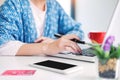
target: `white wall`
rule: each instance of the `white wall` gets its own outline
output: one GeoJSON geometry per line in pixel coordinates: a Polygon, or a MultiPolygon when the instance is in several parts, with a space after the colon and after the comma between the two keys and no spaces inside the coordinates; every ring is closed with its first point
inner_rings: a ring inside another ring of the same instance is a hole
{"type": "Polygon", "coordinates": [[[85,32],[85,40],[88,41],[89,41],[88,37],[86,36],[88,36],[88,32],[93,31],[106,31],[108,26],[111,19],[112,13],[116,4],[118,0],[75,0],[77,1],[76,6],[76,20],[82,23],[82,26],[85,32]]]}
{"type": "Polygon", "coordinates": [[[61,5],[64,9],[66,13],[70,16],[71,12],[71,0],[57,0],[61,5]]]}

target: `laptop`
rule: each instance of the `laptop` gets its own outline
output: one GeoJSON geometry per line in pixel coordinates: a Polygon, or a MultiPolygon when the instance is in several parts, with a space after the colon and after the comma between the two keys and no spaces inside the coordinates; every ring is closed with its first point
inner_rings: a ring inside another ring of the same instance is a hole
{"type": "MultiPolygon", "coordinates": [[[[105,41],[108,36],[111,35],[115,36],[115,40],[114,45],[118,46],[116,45],[120,44],[120,37],[119,36],[120,32],[120,28],[119,30],[120,26],[120,21],[119,23],[120,19],[120,1],[118,1],[117,5],[114,10],[110,23],[106,34],[104,40],[102,44],[102,48],[103,46],[105,41]]],[[[70,52],[64,52],[59,54],[53,55],[52,56],[52,57],[56,57],[60,58],[69,59],[75,60],[88,62],[93,63],[95,62],[95,55],[91,54],[90,51],[91,53],[93,49],[90,47],[88,48],[82,49],[82,55],[76,55],[70,52]]]]}

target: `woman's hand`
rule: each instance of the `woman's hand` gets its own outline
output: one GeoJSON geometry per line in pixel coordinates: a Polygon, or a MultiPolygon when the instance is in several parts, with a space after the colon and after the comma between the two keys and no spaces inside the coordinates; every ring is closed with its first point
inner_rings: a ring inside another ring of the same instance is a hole
{"type": "Polygon", "coordinates": [[[74,38],[79,40],[80,39],[76,36],[71,34],[72,35],[66,35],[54,41],[50,41],[50,44],[49,42],[44,45],[43,44],[43,49],[46,55],[52,55],[65,51],[69,51],[75,53],[81,53],[81,49],[80,48],[77,44],[77,43],[74,42],[69,39],[74,39],[74,38]]]}
{"type": "Polygon", "coordinates": [[[25,44],[22,46],[20,48],[16,54],[17,55],[23,55],[21,56],[26,55],[52,55],[65,51],[69,51],[75,53],[81,53],[81,49],[80,48],[77,44],[77,43],[74,42],[69,39],[74,39],[74,38],[79,40],[79,38],[77,36],[73,35],[66,35],[56,40],[55,40],[49,38],[43,37],[38,38],[35,42],[36,43],[30,44],[25,44]]]}
{"type": "Polygon", "coordinates": [[[54,41],[55,41],[55,40],[45,37],[40,37],[33,42],[38,43],[50,43],[54,41]]]}

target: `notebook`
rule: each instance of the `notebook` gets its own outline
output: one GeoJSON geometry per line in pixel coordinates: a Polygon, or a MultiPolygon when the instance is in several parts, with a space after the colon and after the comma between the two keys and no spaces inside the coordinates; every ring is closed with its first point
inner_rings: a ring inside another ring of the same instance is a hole
{"type": "MultiPolygon", "coordinates": [[[[120,21],[119,23],[120,19],[120,2],[118,1],[117,5],[114,10],[110,23],[108,27],[108,29],[103,42],[102,46],[103,46],[106,39],[109,35],[111,35],[115,36],[115,41],[114,45],[118,46],[116,45],[120,44],[120,36],[119,38],[120,32],[120,28],[119,30],[120,26],[120,21]]],[[[95,55],[94,55],[88,52],[91,52],[93,50],[90,46],[90,48],[82,49],[82,55],[74,55],[74,54],[70,52],[66,52],[54,55],[52,55],[52,57],[56,57],[61,58],[69,59],[82,61],[94,63],[95,61],[95,55]]]]}

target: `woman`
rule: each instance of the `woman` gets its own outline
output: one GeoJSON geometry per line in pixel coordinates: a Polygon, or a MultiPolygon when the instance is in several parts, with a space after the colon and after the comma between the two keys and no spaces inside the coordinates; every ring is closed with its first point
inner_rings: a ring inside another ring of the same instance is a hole
{"type": "Polygon", "coordinates": [[[75,53],[80,53],[81,51],[78,45],[70,40],[71,39],[75,38],[79,40],[82,39],[83,35],[83,32],[80,27],[80,24],[76,22],[66,14],[60,5],[56,0],[5,0],[5,2],[1,5],[0,10],[0,55],[51,55],[56,54],[63,51],[67,51],[65,50],[75,53]],[[58,39],[55,39],[54,34],[57,33],[64,35],[66,35],[58,39]]]}

